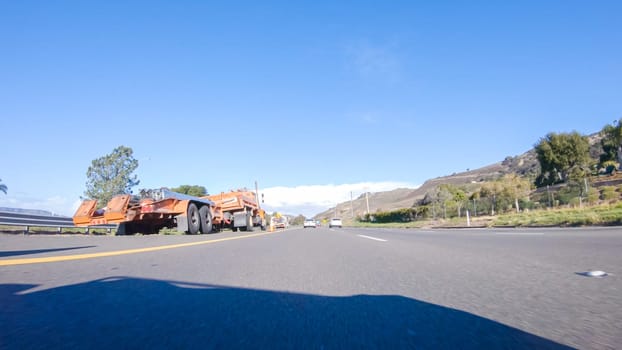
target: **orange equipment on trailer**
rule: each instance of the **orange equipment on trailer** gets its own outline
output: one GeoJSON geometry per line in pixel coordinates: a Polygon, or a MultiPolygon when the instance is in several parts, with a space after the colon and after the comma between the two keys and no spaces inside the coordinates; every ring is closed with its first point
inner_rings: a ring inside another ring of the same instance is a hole
{"type": "Polygon", "coordinates": [[[73,216],[74,225],[84,227],[106,224],[120,224],[116,234],[147,233],[156,233],[163,228],[175,228],[180,231],[192,234],[213,232],[215,223],[220,224],[223,217],[222,213],[213,201],[205,197],[197,197],[174,192],[164,188],[152,190],[142,190],[139,196],[124,194],[113,197],[104,208],[97,210],[97,200],[84,200],[73,216]]]}

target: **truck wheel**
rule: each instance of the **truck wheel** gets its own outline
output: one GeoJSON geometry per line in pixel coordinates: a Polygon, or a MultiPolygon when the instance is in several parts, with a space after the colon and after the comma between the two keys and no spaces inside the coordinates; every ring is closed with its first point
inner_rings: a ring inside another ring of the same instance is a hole
{"type": "Polygon", "coordinates": [[[200,229],[201,221],[200,215],[199,211],[197,207],[194,203],[190,203],[187,210],[188,229],[188,233],[193,235],[198,233],[200,229]]]}
{"type": "Polygon", "coordinates": [[[199,215],[201,219],[200,226],[201,233],[206,234],[210,234],[213,230],[212,219],[210,210],[208,205],[203,205],[199,210],[199,215]]]}

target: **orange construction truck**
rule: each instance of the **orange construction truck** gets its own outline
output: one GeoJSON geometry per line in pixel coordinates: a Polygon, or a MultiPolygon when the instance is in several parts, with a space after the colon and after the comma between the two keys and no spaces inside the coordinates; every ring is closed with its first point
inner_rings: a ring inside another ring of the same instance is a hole
{"type": "Polygon", "coordinates": [[[163,228],[175,228],[180,231],[192,234],[212,232],[214,226],[213,219],[222,216],[214,202],[206,198],[197,197],[174,192],[164,188],[152,190],[142,190],[139,196],[124,194],[114,196],[104,208],[97,209],[97,200],[84,200],[73,216],[73,221],[76,226],[85,227],[107,224],[119,224],[117,234],[143,233],[147,234],[156,233],[163,228]]]}
{"type": "Polygon", "coordinates": [[[241,190],[210,196],[197,197],[171,191],[165,188],[151,190],[142,190],[138,196],[127,194],[114,196],[105,207],[98,209],[96,200],[84,200],[73,216],[73,221],[76,226],[85,227],[107,224],[118,224],[117,235],[137,233],[151,234],[156,233],[163,228],[173,228],[189,234],[209,233],[226,228],[234,230],[253,231],[256,226],[265,230],[265,211],[261,209],[256,194],[247,190],[241,190]]]}
{"type": "Polygon", "coordinates": [[[253,231],[257,226],[265,231],[266,227],[265,211],[260,206],[257,191],[254,192],[246,189],[240,189],[236,191],[224,192],[219,194],[202,197],[214,202],[216,207],[221,211],[221,215],[215,227],[219,229],[225,228],[229,228],[236,232],[239,229],[243,231],[253,231]]]}

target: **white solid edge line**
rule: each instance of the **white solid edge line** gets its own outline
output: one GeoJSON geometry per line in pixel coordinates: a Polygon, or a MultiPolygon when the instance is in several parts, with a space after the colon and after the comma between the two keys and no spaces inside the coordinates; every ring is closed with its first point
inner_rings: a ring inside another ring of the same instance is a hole
{"type": "Polygon", "coordinates": [[[369,239],[383,242],[387,242],[387,240],[382,239],[368,236],[364,235],[359,235],[361,234],[357,235],[360,237],[369,239]]]}

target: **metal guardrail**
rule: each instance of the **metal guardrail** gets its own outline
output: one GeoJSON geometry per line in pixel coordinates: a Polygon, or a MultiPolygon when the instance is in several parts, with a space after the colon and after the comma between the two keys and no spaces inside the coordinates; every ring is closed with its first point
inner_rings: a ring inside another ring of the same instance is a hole
{"type": "MultiPolygon", "coordinates": [[[[71,217],[67,217],[48,215],[40,215],[16,212],[0,211],[0,225],[15,226],[19,226],[24,227],[24,232],[28,234],[30,227],[49,227],[56,228],[59,233],[61,233],[63,228],[76,228],[71,217]]],[[[117,228],[117,225],[96,225],[98,226],[84,227],[86,233],[88,233],[91,228],[100,228],[107,229],[109,234],[113,228],[117,228]]]]}

